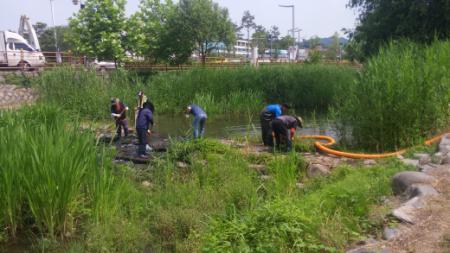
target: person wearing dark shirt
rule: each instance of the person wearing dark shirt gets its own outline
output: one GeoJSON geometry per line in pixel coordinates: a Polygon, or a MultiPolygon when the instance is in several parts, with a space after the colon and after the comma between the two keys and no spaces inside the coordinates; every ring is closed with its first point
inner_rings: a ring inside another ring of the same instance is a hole
{"type": "Polygon", "coordinates": [[[117,132],[117,135],[120,140],[121,137],[122,129],[123,127],[124,132],[124,136],[127,137],[129,132],[128,125],[128,121],[126,117],[126,113],[129,109],[125,104],[121,102],[119,98],[113,98],[111,101],[111,109],[110,107],[111,112],[111,116],[115,119],[115,123],[117,132]]]}
{"type": "Polygon", "coordinates": [[[187,107],[186,112],[193,115],[194,117],[193,124],[193,131],[194,139],[201,138],[203,138],[205,129],[205,124],[207,117],[207,115],[202,108],[197,105],[193,104],[187,107]]]}
{"type": "Polygon", "coordinates": [[[298,127],[302,128],[303,127],[303,123],[301,118],[299,117],[287,115],[283,115],[276,118],[272,121],[272,128],[275,135],[276,147],[279,150],[282,139],[284,141],[286,145],[285,149],[287,150],[285,151],[290,151],[292,148],[292,140],[291,136],[293,136],[292,129],[294,129],[294,130],[298,127]]]}
{"type": "Polygon", "coordinates": [[[146,147],[148,143],[148,139],[147,135],[151,133],[151,129],[153,125],[153,112],[152,112],[150,103],[146,102],[143,104],[143,108],[139,109],[136,122],[136,129],[138,140],[138,156],[142,158],[146,158],[146,147]]]}
{"type": "Polygon", "coordinates": [[[289,108],[290,107],[286,104],[272,104],[267,106],[262,110],[260,115],[260,119],[262,138],[265,147],[266,146],[273,147],[273,139],[271,123],[275,118],[281,116],[281,115],[286,113],[289,108]]]}

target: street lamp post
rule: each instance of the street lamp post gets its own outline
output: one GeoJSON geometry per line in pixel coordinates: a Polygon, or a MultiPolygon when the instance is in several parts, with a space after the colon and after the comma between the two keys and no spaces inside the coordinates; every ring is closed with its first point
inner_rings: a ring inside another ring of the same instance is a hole
{"type": "Polygon", "coordinates": [[[61,55],[59,51],[57,36],[57,28],[55,22],[54,10],[53,3],[54,0],[50,0],[50,4],[52,17],[52,20],[54,31],[55,48],[56,52],[56,63],[60,63],[62,62],[61,55]]]}
{"type": "Polygon", "coordinates": [[[295,45],[295,5],[279,5],[279,7],[288,8],[292,8],[292,31],[291,29],[292,33],[292,37],[294,40],[294,47],[295,45]]]}
{"type": "Polygon", "coordinates": [[[50,0],[50,4],[52,17],[52,21],[54,30],[55,48],[56,51],[58,51],[57,33],[56,29],[54,13],[53,1],[55,0],[50,0]]]}

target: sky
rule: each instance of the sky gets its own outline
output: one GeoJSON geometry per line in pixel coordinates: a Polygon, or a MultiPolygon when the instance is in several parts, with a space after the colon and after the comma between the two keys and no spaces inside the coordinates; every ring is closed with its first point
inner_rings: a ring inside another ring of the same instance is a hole
{"type": "MultiPolygon", "coordinates": [[[[278,26],[282,35],[286,35],[292,26],[292,13],[291,9],[277,7],[281,4],[295,5],[295,19],[296,27],[301,29],[301,38],[308,38],[315,35],[322,37],[331,37],[336,31],[342,35],[341,28],[355,28],[357,11],[345,7],[349,0],[213,0],[221,6],[228,8],[232,21],[239,24],[242,16],[245,10],[249,10],[255,17],[255,23],[264,27],[269,28],[274,25],[278,26]]],[[[48,25],[52,25],[52,20],[50,4],[50,0],[0,0],[1,4],[0,13],[0,30],[17,30],[19,24],[20,16],[24,14],[28,16],[33,24],[38,21],[47,23],[48,25]]],[[[80,7],[73,5],[72,0],[54,0],[55,19],[56,25],[66,25],[69,19],[80,7]]],[[[134,13],[138,8],[138,4],[140,0],[128,0],[126,11],[127,15],[134,13]]]]}

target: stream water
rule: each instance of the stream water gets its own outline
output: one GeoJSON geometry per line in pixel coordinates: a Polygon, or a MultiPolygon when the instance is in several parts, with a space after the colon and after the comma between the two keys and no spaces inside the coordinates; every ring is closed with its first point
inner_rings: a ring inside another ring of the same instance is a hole
{"type": "MultiPolygon", "coordinates": [[[[258,135],[260,134],[260,128],[259,117],[258,113],[253,115],[236,115],[216,116],[208,118],[206,122],[206,127],[205,134],[207,137],[220,138],[226,138],[239,136],[258,135]]],[[[191,135],[191,127],[192,117],[187,118],[184,114],[178,115],[161,115],[155,116],[155,120],[154,131],[159,134],[174,137],[191,135]]],[[[301,115],[304,121],[304,127],[299,133],[303,135],[327,135],[336,138],[336,131],[332,121],[328,120],[325,115],[305,114],[306,115],[301,115]]]]}

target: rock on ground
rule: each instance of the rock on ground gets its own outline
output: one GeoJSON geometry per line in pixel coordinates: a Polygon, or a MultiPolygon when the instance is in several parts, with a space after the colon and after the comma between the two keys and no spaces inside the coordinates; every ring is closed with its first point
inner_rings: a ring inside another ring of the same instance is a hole
{"type": "Polygon", "coordinates": [[[330,174],[330,167],[326,165],[320,164],[310,164],[310,166],[308,166],[307,172],[307,176],[311,178],[313,177],[324,176],[330,174]]]}
{"type": "Polygon", "coordinates": [[[419,160],[411,159],[406,159],[404,158],[400,160],[405,164],[405,165],[417,167],[419,164],[419,160]]]}
{"type": "Polygon", "coordinates": [[[411,199],[415,197],[429,196],[432,195],[438,195],[438,193],[435,189],[435,188],[430,185],[426,184],[412,184],[406,189],[405,194],[407,198],[407,199],[411,199]]]}
{"type": "Polygon", "coordinates": [[[425,207],[424,206],[424,201],[423,199],[418,197],[414,197],[395,210],[393,210],[392,215],[401,221],[409,223],[414,224],[415,220],[415,213],[417,209],[425,207]]]}
{"type": "Polygon", "coordinates": [[[445,155],[450,152],[450,136],[447,134],[445,134],[441,140],[439,144],[439,152],[445,155]]]}
{"type": "Polygon", "coordinates": [[[428,175],[422,172],[408,171],[398,173],[393,177],[392,182],[392,186],[394,193],[394,194],[398,195],[403,193],[408,187],[414,184],[431,184],[435,182],[435,178],[428,175]]]}
{"type": "Polygon", "coordinates": [[[399,230],[395,228],[384,228],[383,233],[383,239],[386,240],[390,240],[394,238],[399,232],[399,230]]]}

